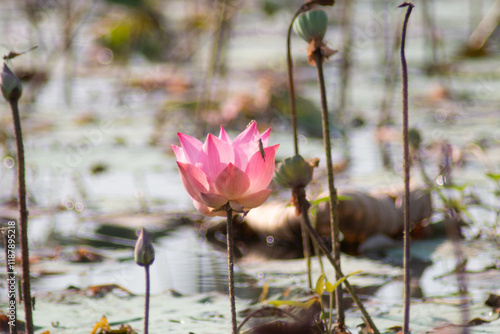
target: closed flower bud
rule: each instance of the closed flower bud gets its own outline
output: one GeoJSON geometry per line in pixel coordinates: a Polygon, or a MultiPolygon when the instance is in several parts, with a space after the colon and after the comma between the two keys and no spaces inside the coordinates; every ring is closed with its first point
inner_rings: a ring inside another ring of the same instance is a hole
{"type": "Polygon", "coordinates": [[[302,156],[298,155],[294,155],[296,156],[285,158],[279,165],[275,174],[274,180],[280,185],[286,188],[304,187],[312,180],[314,167],[318,167],[319,159],[313,159],[309,161],[304,160],[302,156]]]}
{"type": "Polygon", "coordinates": [[[8,101],[19,100],[22,94],[22,85],[20,81],[17,77],[8,67],[5,63],[1,72],[1,84],[0,84],[3,96],[8,101]]]}
{"type": "Polygon", "coordinates": [[[134,253],[135,261],[138,265],[143,266],[147,266],[151,265],[154,261],[155,257],[154,249],[150,238],[148,234],[143,227],[137,240],[134,253]]]}
{"type": "Polygon", "coordinates": [[[294,24],[293,28],[296,33],[304,40],[308,43],[314,40],[322,40],[326,32],[327,28],[327,22],[328,20],[327,15],[324,11],[320,10],[306,12],[297,18],[294,24]]]}

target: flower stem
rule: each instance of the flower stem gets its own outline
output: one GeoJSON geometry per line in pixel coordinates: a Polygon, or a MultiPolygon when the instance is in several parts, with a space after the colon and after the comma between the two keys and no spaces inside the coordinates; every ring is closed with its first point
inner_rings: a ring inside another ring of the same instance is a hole
{"type": "Polygon", "coordinates": [[[150,266],[146,264],[145,269],[146,286],[145,295],[145,309],[144,328],[144,334],[148,334],[149,314],[150,294],[150,266]]]}
{"type": "Polygon", "coordinates": [[[290,23],[287,34],[287,65],[289,85],[290,111],[293,131],[294,149],[295,155],[299,154],[298,142],[297,127],[296,107],[295,98],[295,92],[293,74],[293,63],[291,53],[291,36],[292,32],[293,24],[296,18],[303,12],[310,8],[310,4],[304,2],[296,12],[293,17],[290,23]]]}
{"type": "MultiPolygon", "coordinates": [[[[324,79],[322,64],[323,60],[323,56],[320,49],[318,47],[314,52],[315,61],[317,70],[318,84],[320,89],[322,118],[323,136],[323,141],[325,150],[327,170],[329,194],[329,200],[330,218],[333,255],[336,263],[340,267],[340,249],[338,217],[337,202],[337,191],[334,184],[334,180],[333,163],[331,153],[330,131],[328,110],[327,108],[326,93],[324,79]]],[[[345,327],[345,317],[342,302],[342,283],[336,289],[337,327],[342,331],[345,327]]],[[[337,271],[337,280],[341,278],[337,271]]]]}
{"type": "Polygon", "coordinates": [[[414,5],[409,2],[405,2],[398,7],[408,7],[403,25],[401,47],[402,83],[403,119],[403,155],[404,181],[405,185],[404,198],[404,256],[403,260],[404,274],[404,308],[403,331],[404,334],[409,334],[410,305],[410,281],[411,279],[410,272],[410,192],[409,187],[410,177],[408,124],[408,78],[407,65],[405,55],[405,46],[407,26],[410,15],[414,5]]]}
{"type": "Polygon", "coordinates": [[[236,312],[234,290],[234,249],[233,235],[232,216],[232,209],[229,204],[226,204],[227,218],[227,229],[226,233],[227,237],[228,269],[228,286],[229,293],[231,312],[231,316],[232,334],[237,334],[236,312]]]}
{"type": "Polygon", "coordinates": [[[9,292],[9,296],[8,300],[9,306],[9,315],[12,317],[9,319],[14,319],[14,322],[9,321],[9,334],[17,334],[17,318],[16,314],[17,310],[16,303],[16,296],[15,277],[11,265],[8,260],[9,258],[9,233],[7,227],[1,228],[1,232],[3,236],[3,240],[5,252],[5,259],[7,278],[7,283],[6,287],[9,292]]]}
{"type": "Polygon", "coordinates": [[[22,269],[22,293],[24,302],[26,329],[26,334],[33,334],[32,304],[30,282],[29,254],[28,243],[28,235],[27,231],[28,225],[28,214],[26,200],[25,169],[24,154],[24,150],[20,118],[17,99],[13,100],[8,100],[12,111],[17,151],[17,165],[18,187],[18,205],[20,218],[19,219],[20,243],[22,255],[21,259],[22,269]]]}
{"type": "MultiPolygon", "coordinates": [[[[306,199],[304,193],[304,196],[298,199],[300,205],[302,209],[302,222],[318,246],[334,268],[337,274],[337,277],[343,278],[345,276],[342,272],[340,266],[334,259],[330,253],[324,242],[319,235],[315,229],[313,228],[309,219],[308,212],[309,204],[306,199]]],[[[347,279],[343,282],[348,292],[362,313],[365,320],[368,325],[372,329],[374,334],[380,334],[373,321],[361,302],[357,296],[354,290],[350,284],[347,279]]]]}

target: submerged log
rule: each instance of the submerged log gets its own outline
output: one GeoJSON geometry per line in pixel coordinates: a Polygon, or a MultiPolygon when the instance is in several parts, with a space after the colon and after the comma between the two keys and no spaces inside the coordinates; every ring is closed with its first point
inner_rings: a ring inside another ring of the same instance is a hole
{"type": "MultiPolygon", "coordinates": [[[[382,234],[395,238],[403,232],[403,218],[402,195],[392,196],[386,194],[372,195],[356,191],[346,191],[339,194],[349,198],[339,201],[339,219],[340,229],[344,237],[343,245],[352,251],[373,235],[382,234]]],[[[250,229],[261,235],[272,236],[276,239],[292,242],[300,240],[300,217],[296,216],[295,208],[283,202],[271,201],[257,208],[251,210],[244,219],[250,229]]],[[[413,227],[429,218],[432,213],[432,208],[430,192],[424,189],[412,190],[410,197],[410,221],[413,227]]],[[[311,209],[316,212],[314,219],[317,231],[321,236],[330,237],[329,202],[323,202],[311,209]]]]}

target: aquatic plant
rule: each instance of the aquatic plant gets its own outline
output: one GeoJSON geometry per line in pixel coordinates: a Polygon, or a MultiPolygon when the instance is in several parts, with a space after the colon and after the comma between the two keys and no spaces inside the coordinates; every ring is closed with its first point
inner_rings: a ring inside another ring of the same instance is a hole
{"type": "MultiPolygon", "coordinates": [[[[330,130],[329,117],[326,96],[326,92],[322,65],[325,60],[337,52],[327,47],[323,40],[327,27],[327,16],[325,12],[319,10],[307,12],[299,17],[295,23],[294,28],[297,34],[303,38],[309,44],[307,53],[309,64],[316,66],[321,103],[323,136],[323,143],[325,152],[328,180],[330,217],[332,240],[332,247],[334,258],[340,269],[340,244],[339,237],[340,233],[338,219],[337,200],[337,191],[335,187],[334,180],[333,164],[331,152],[330,130]]],[[[345,329],[345,320],[344,311],[342,305],[342,288],[340,284],[336,290],[337,323],[336,327],[341,331],[345,329]]],[[[337,271],[337,279],[341,279],[340,275],[337,271]]]]}
{"type": "Polygon", "coordinates": [[[142,266],[145,268],[146,280],[145,303],[144,333],[148,334],[149,312],[150,288],[150,275],[149,268],[153,263],[155,258],[155,254],[153,246],[150,237],[147,232],[144,228],[142,228],[138,237],[135,248],[134,253],[135,262],[140,266],[142,266]]]}
{"type": "Polygon", "coordinates": [[[209,134],[204,144],[190,136],[180,133],[178,135],[182,147],[172,145],[177,161],[183,184],[190,196],[196,209],[201,213],[208,216],[225,216],[226,204],[233,211],[242,213],[259,206],[265,202],[271,193],[271,189],[267,189],[274,175],[274,157],[279,145],[267,146],[270,132],[270,128],[261,134],[257,130],[257,122],[252,122],[247,128],[232,141],[222,126],[220,132],[219,137],[209,134]],[[259,148],[260,142],[263,148],[259,148]]]}
{"type": "Polygon", "coordinates": [[[409,2],[405,2],[398,7],[408,7],[403,25],[400,55],[401,53],[402,77],[402,95],[403,143],[403,163],[405,188],[404,195],[404,254],[403,258],[404,276],[404,307],[403,334],[409,334],[410,307],[410,282],[411,278],[410,273],[410,191],[410,175],[409,152],[408,108],[408,77],[407,64],[405,54],[405,46],[407,26],[414,5],[409,2]]]}
{"type": "Polygon", "coordinates": [[[211,216],[221,215],[227,217],[227,232],[228,274],[232,327],[233,334],[237,334],[235,302],[234,298],[233,245],[232,227],[233,213],[246,213],[251,209],[259,206],[265,202],[272,191],[268,187],[273,177],[275,165],[275,155],[279,145],[268,146],[270,128],[261,134],[257,128],[257,123],[252,121],[243,132],[238,135],[233,142],[222,126],[218,138],[210,133],[204,143],[188,135],[178,133],[181,146],[172,145],[175,154],[183,185],[189,194],[197,210],[204,215],[211,216]]]}
{"type": "MultiPolygon", "coordinates": [[[[15,74],[10,70],[5,62],[1,74],[1,83],[0,83],[2,94],[11,107],[15,135],[17,154],[16,156],[17,168],[18,200],[19,220],[18,224],[20,235],[22,274],[22,293],[24,302],[26,329],[26,333],[33,334],[32,305],[29,260],[28,233],[28,221],[27,198],[25,176],[24,143],[23,145],[21,122],[19,113],[18,102],[22,94],[22,84],[15,74]]],[[[3,58],[7,61],[15,56],[10,54],[3,58]]]]}

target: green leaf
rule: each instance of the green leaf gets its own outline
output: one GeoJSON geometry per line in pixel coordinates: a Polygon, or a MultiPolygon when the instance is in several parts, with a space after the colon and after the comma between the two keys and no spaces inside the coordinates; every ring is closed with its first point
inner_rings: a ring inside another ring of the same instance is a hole
{"type": "Polygon", "coordinates": [[[324,280],[325,282],[325,275],[323,272],[318,278],[316,284],[314,291],[315,291],[318,296],[322,296],[323,293],[325,289],[324,280]]]}
{"type": "Polygon", "coordinates": [[[486,176],[494,181],[500,181],[500,173],[486,173],[486,176]]]}
{"type": "Polygon", "coordinates": [[[445,188],[450,189],[454,189],[459,191],[461,192],[471,185],[468,183],[466,183],[462,185],[449,184],[445,184],[444,187],[445,188]]]}
{"type": "Polygon", "coordinates": [[[336,287],[340,285],[343,282],[349,277],[351,276],[362,272],[362,270],[361,270],[354,272],[347,275],[338,280],[335,284],[332,284],[329,282],[326,283],[326,290],[330,293],[332,293],[336,287]]]}
{"type": "MultiPolygon", "coordinates": [[[[328,202],[330,198],[329,196],[325,196],[311,201],[309,202],[313,205],[317,205],[323,202],[328,202]]],[[[339,200],[337,201],[352,200],[352,197],[344,195],[338,195],[337,199],[339,200]]]]}
{"type": "Polygon", "coordinates": [[[268,304],[269,304],[276,307],[283,305],[298,307],[304,309],[308,309],[317,301],[316,297],[314,297],[305,302],[301,302],[288,300],[284,301],[277,300],[273,301],[269,301],[268,304]]]}

